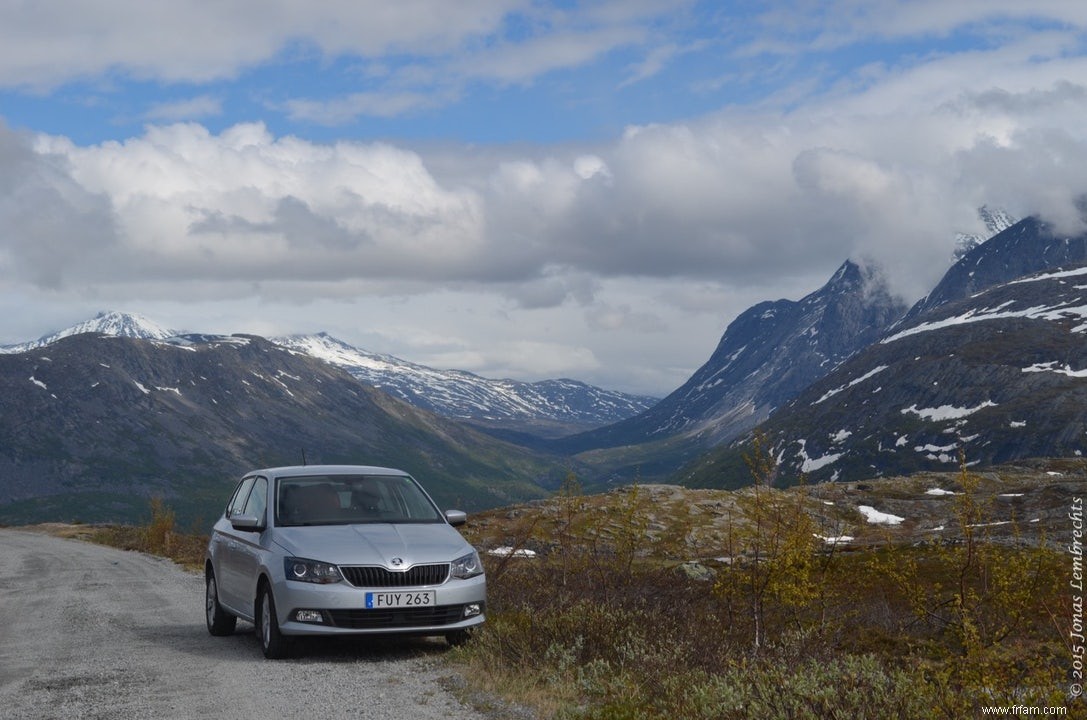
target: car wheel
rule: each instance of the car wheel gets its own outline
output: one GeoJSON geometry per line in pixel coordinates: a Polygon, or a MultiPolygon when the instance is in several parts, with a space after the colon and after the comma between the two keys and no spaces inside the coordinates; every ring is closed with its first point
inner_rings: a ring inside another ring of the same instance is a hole
{"type": "Polygon", "coordinates": [[[262,583],[258,597],[259,616],[256,630],[260,640],[262,651],[267,659],[280,659],[286,657],[288,652],[288,640],[280,631],[275,606],[275,602],[270,587],[262,583]]]}
{"type": "Polygon", "coordinates": [[[213,571],[209,568],[206,574],[206,622],[209,633],[214,636],[223,636],[232,634],[236,629],[237,618],[225,610],[219,603],[217,593],[217,584],[213,571]]]}
{"type": "Polygon", "coordinates": [[[472,637],[472,631],[469,629],[459,629],[461,630],[452,631],[445,634],[445,638],[448,644],[452,647],[458,647],[467,643],[472,637]]]}

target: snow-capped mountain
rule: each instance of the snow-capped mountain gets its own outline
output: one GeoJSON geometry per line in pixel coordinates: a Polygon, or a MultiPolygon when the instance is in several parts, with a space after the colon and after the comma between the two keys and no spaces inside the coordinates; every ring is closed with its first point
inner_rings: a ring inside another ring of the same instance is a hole
{"type": "Polygon", "coordinates": [[[400,467],[415,474],[443,506],[491,507],[547,494],[541,483],[558,484],[568,465],[507,443],[460,423],[414,407],[359,382],[342,369],[254,336],[184,336],[158,341],[84,333],[64,337],[43,348],[0,355],[0,397],[4,397],[4,412],[0,414],[0,522],[33,522],[43,520],[135,520],[146,513],[148,496],[161,495],[189,521],[214,517],[238,476],[255,467],[309,463],[364,463],[400,467]]]}
{"type": "MultiPolygon", "coordinates": [[[[511,380],[493,380],[458,370],[437,370],[387,355],[371,353],[321,333],[276,338],[271,341],[286,348],[344,368],[359,380],[419,407],[441,415],[507,431],[559,435],[607,424],[632,416],[655,404],[657,398],[613,392],[573,380],[561,379],[530,383],[511,380]]],[[[183,333],[162,326],[140,315],[120,312],[102,312],[93,319],[30,342],[0,348],[4,353],[16,353],[53,344],[62,338],[85,333],[144,339],[179,345],[225,340],[226,336],[183,333]]]]}
{"type": "Polygon", "coordinates": [[[972,233],[960,233],[956,234],[955,249],[953,255],[953,261],[957,261],[982,243],[1018,222],[1017,218],[1001,208],[991,208],[987,205],[983,205],[978,210],[978,216],[986,226],[987,233],[983,235],[972,233]]]}
{"type": "Polygon", "coordinates": [[[889,293],[880,272],[846,260],[825,285],[798,301],[786,300],[759,303],[738,316],[726,330],[710,359],[682,386],[651,409],[629,420],[558,441],[558,446],[569,452],[638,444],[681,435],[707,447],[729,441],[765,420],[771,412],[862,348],[878,339],[884,331],[904,314],[906,307],[889,293]]]}
{"type": "Polygon", "coordinates": [[[1087,236],[1067,237],[1054,234],[1051,227],[1036,217],[1028,217],[999,233],[966,254],[950,268],[930,294],[912,307],[902,323],[908,324],[916,317],[945,303],[972,295],[990,287],[1033,273],[1056,267],[1087,262],[1087,236]]]}
{"type": "Polygon", "coordinates": [[[321,359],[345,369],[359,380],[415,405],[447,417],[474,421],[489,426],[547,433],[548,427],[568,432],[574,429],[604,425],[640,413],[657,402],[656,398],[609,391],[570,379],[548,380],[530,383],[505,379],[495,380],[458,370],[440,370],[416,364],[389,355],[370,353],[323,333],[272,338],[273,343],[321,359]]]}
{"type": "MultiPolygon", "coordinates": [[[[924,470],[955,469],[962,454],[967,463],[986,465],[1033,457],[1072,457],[1087,452],[1087,235],[1072,238],[1056,237],[1046,225],[1029,217],[978,247],[953,266],[923,308],[797,396],[761,427],[786,475],[805,474],[810,480],[847,480],[924,470]],[[1055,264],[1036,272],[1020,272],[1023,267],[1035,269],[1047,261],[1055,264]]],[[[722,467],[732,466],[743,445],[712,453],[687,471],[694,482],[719,475],[722,467]]]]}
{"type": "Polygon", "coordinates": [[[100,313],[93,318],[52,334],[46,335],[36,340],[15,345],[0,346],[0,353],[17,353],[49,345],[65,337],[86,333],[100,333],[106,335],[157,340],[163,340],[178,335],[177,331],[164,327],[140,314],[109,311],[100,313]]]}

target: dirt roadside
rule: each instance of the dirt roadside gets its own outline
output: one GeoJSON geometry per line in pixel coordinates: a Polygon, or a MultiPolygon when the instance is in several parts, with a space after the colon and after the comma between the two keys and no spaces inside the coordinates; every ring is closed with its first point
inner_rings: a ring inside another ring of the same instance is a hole
{"type": "Polygon", "coordinates": [[[0,529],[0,656],[0,715],[6,718],[255,718],[365,718],[379,720],[421,720],[459,718],[484,720],[485,716],[466,706],[443,687],[445,642],[422,639],[304,643],[289,661],[265,661],[248,624],[240,623],[236,635],[215,639],[205,631],[203,615],[203,579],[164,559],[21,529],[0,529]]]}

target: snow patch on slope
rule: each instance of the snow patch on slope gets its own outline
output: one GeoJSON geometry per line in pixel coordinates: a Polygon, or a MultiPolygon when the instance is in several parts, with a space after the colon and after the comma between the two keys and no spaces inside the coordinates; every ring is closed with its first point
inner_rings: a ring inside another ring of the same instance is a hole
{"type": "Polygon", "coordinates": [[[806,448],[806,440],[797,440],[801,447],[798,454],[801,459],[802,457],[801,472],[806,473],[810,473],[832,464],[842,457],[846,453],[829,453],[818,458],[810,458],[807,453],[806,448]]]}
{"type": "Polygon", "coordinates": [[[1068,364],[1059,365],[1058,361],[1051,361],[1044,363],[1036,363],[1029,367],[1021,369],[1025,373],[1051,372],[1065,375],[1070,377],[1079,378],[1087,378],[1087,369],[1081,370],[1072,370],[1068,364]]]}
{"type": "Polygon", "coordinates": [[[903,522],[905,518],[876,510],[873,506],[862,505],[857,508],[866,518],[867,522],[871,524],[878,524],[897,525],[903,522]]]}
{"type": "Polygon", "coordinates": [[[961,419],[988,407],[994,407],[998,405],[990,401],[986,401],[972,408],[962,408],[949,405],[945,405],[933,408],[917,408],[916,404],[901,410],[901,414],[914,414],[923,419],[934,421],[940,421],[956,419],[961,419]]]}
{"type": "MultiPolygon", "coordinates": [[[[1087,305],[1079,304],[1072,304],[1052,306],[1039,305],[1021,310],[1003,310],[1013,303],[1009,301],[996,307],[977,310],[972,309],[964,314],[940,320],[920,324],[889,336],[879,341],[883,345],[909,336],[950,327],[985,321],[1016,318],[1054,321],[1069,320],[1087,320],[1087,305]]],[[[1087,322],[1072,328],[1072,332],[1087,332],[1087,322]]]]}
{"type": "Polygon", "coordinates": [[[862,382],[887,369],[887,365],[880,365],[858,378],[854,379],[848,383],[837,388],[830,390],[812,404],[818,404],[823,402],[831,397],[862,382]]]}

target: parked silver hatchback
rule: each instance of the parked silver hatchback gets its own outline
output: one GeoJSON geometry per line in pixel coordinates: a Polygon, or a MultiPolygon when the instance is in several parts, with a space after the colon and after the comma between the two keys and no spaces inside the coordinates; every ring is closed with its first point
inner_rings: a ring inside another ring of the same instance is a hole
{"type": "Polygon", "coordinates": [[[205,563],[207,628],[212,635],[233,634],[238,618],[254,623],[265,656],[272,659],[286,656],[292,636],[397,633],[444,636],[452,645],[462,642],[485,620],[486,582],[479,556],[454,527],[465,523],[465,513],[451,509],[443,514],[419,484],[405,472],[390,468],[363,466],[296,466],[253,471],[244,476],[211,533],[205,563]]]}

